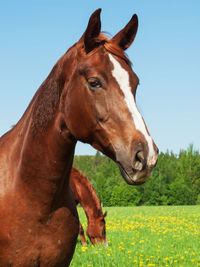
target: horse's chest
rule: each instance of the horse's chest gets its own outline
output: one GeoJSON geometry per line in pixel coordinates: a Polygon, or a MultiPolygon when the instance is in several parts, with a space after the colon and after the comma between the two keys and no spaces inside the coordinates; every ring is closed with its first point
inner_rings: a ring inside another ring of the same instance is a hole
{"type": "Polygon", "coordinates": [[[48,228],[47,228],[43,237],[42,243],[47,245],[43,248],[41,258],[43,265],[41,266],[64,266],[60,263],[64,262],[66,267],[66,262],[71,259],[75,248],[77,237],[79,229],[79,223],[78,218],[71,213],[66,209],[64,208],[57,211],[49,222],[48,228]],[[60,265],[57,265],[57,259],[59,259],[60,265]]]}
{"type": "MultiPolygon", "coordinates": [[[[78,220],[67,208],[62,208],[55,212],[51,218],[48,222],[44,224],[40,223],[35,224],[28,223],[29,226],[21,224],[16,222],[15,230],[9,233],[3,236],[9,236],[8,241],[6,245],[0,242],[0,262],[0,266],[16,266],[27,267],[48,266],[52,267],[57,266],[67,266],[70,261],[73,254],[75,248],[78,231],[78,220]]],[[[29,221],[28,217],[26,221],[29,221]]]]}

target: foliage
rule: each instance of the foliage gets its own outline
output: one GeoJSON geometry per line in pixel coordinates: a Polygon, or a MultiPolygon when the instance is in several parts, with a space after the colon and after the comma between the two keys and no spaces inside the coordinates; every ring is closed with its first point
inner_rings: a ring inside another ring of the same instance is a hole
{"type": "Polygon", "coordinates": [[[190,145],[187,150],[181,150],[178,156],[171,152],[160,153],[157,165],[153,172],[151,177],[144,185],[135,187],[126,184],[126,183],[122,178],[117,166],[114,162],[97,152],[95,156],[75,156],[74,165],[86,175],[93,185],[101,201],[104,206],[112,206],[157,205],[191,205],[200,204],[200,153],[194,149],[193,145],[190,145]]]}
{"type": "MultiPolygon", "coordinates": [[[[73,259],[70,266],[90,267],[101,266],[107,267],[136,266],[150,267],[163,266],[182,266],[187,267],[200,266],[200,257],[199,253],[200,249],[200,221],[199,206],[183,206],[147,207],[142,206],[138,207],[115,207],[105,208],[108,212],[106,219],[106,231],[108,246],[100,245],[94,247],[88,240],[88,246],[82,247],[80,241],[78,241],[73,259]]],[[[82,223],[85,230],[87,224],[87,220],[82,209],[80,207],[78,210],[81,223],[82,223]]]]}

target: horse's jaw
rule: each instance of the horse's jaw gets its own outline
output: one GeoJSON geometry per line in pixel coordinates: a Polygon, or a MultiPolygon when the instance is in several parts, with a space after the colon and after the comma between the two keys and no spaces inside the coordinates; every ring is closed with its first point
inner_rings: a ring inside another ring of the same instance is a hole
{"type": "Polygon", "coordinates": [[[137,171],[132,168],[126,168],[119,162],[117,162],[120,172],[123,178],[127,183],[127,184],[132,185],[140,185],[146,182],[146,181],[149,177],[151,174],[151,170],[147,170],[145,169],[141,171],[137,171]]]}

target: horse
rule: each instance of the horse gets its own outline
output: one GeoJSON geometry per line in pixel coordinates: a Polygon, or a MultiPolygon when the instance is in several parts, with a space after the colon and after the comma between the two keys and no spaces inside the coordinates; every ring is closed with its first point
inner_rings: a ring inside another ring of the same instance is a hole
{"type": "Polygon", "coordinates": [[[150,175],[153,168],[156,164],[158,156],[158,150],[135,103],[136,90],[139,80],[132,69],[131,64],[124,52],[133,42],[138,28],[138,18],[135,14],[125,27],[110,39],[101,33],[100,8],[90,16],[87,28],[80,39],[59,59],[46,79],[39,88],[21,118],[13,128],[2,136],[0,142],[0,266],[18,266],[41,267],[68,266],[73,256],[79,230],[79,221],[75,201],[69,185],[69,181],[76,143],[80,141],[90,144],[105,155],[109,157],[118,164],[122,176],[128,184],[137,185],[144,183],[150,175]]]}
{"type": "MultiPolygon", "coordinates": [[[[74,167],[72,167],[70,179],[70,186],[72,190],[75,200],[77,206],[80,203],[86,214],[88,225],[86,231],[86,233],[90,240],[93,245],[100,243],[103,243],[107,245],[106,234],[105,222],[105,218],[107,214],[106,211],[103,215],[100,200],[99,200],[95,190],[90,182],[87,177],[80,173],[79,170],[74,167]]],[[[82,226],[80,222],[79,227],[79,233],[82,245],[86,245],[87,243],[84,235],[84,231],[82,226]]]]}

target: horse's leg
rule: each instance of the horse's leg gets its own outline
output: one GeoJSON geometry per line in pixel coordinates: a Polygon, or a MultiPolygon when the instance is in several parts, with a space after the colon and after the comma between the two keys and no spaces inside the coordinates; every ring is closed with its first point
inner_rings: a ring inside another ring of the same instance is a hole
{"type": "Polygon", "coordinates": [[[87,244],[84,234],[84,230],[80,222],[79,223],[79,233],[81,241],[81,244],[84,246],[88,245],[87,244]]]}

